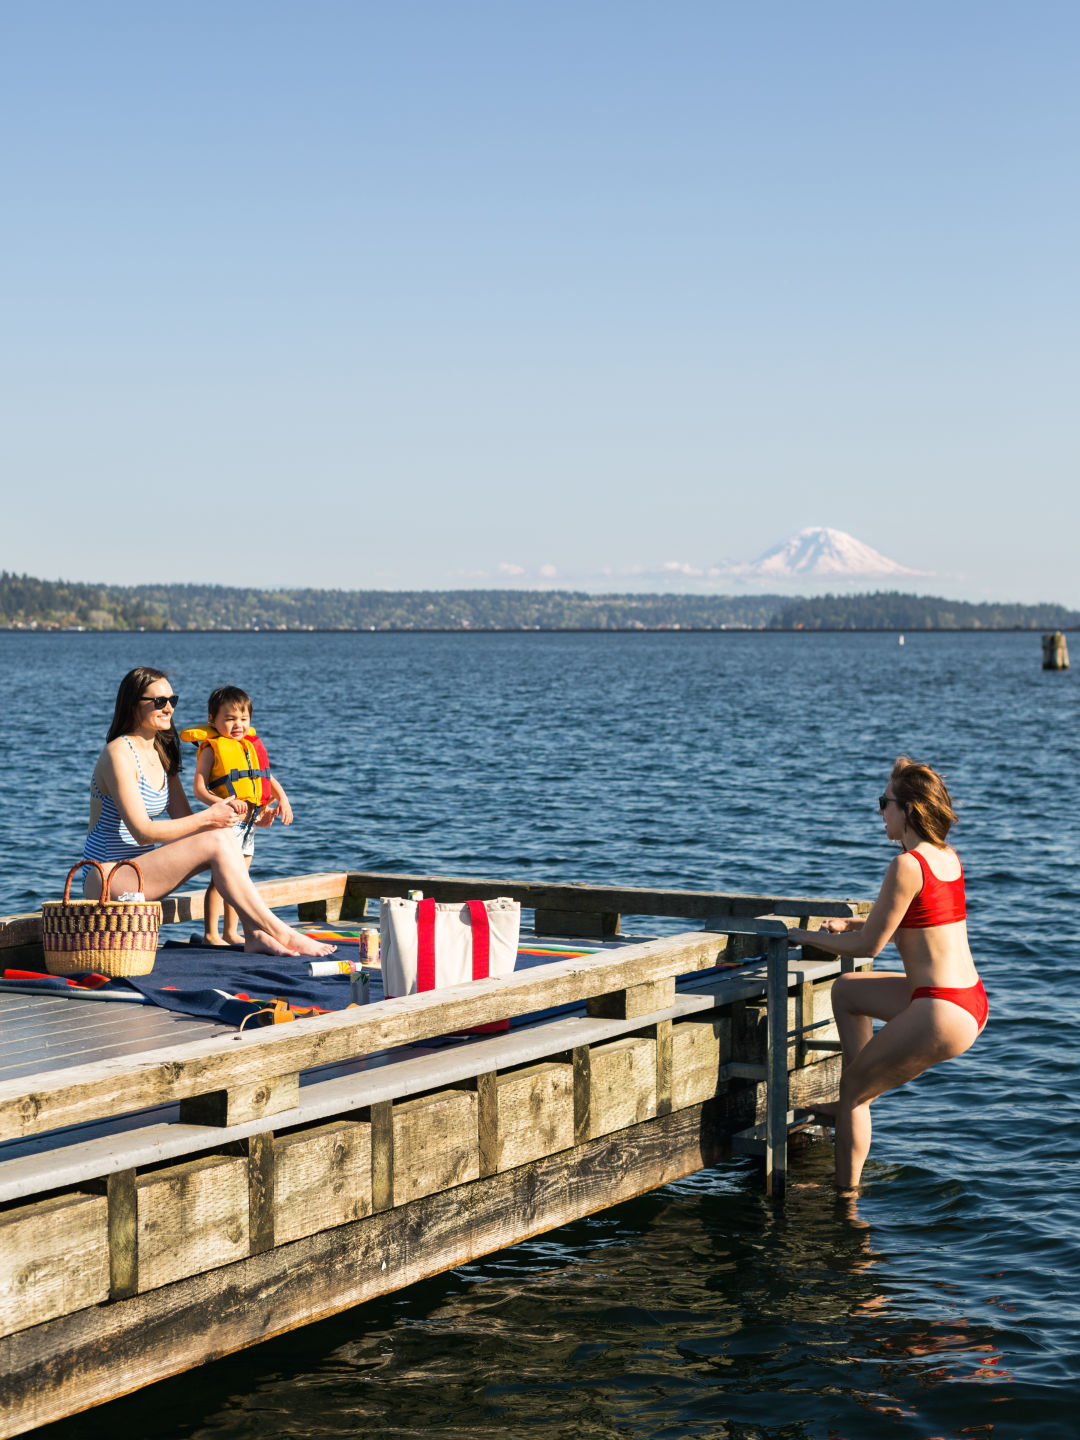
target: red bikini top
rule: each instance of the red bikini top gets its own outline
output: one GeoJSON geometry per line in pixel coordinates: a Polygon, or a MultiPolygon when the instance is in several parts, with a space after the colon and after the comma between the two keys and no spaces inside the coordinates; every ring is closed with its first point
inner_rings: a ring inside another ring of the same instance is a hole
{"type": "Polygon", "coordinates": [[[966,907],[963,868],[956,880],[944,881],[935,876],[923,854],[918,849],[907,852],[915,857],[923,870],[923,886],[911,902],[898,928],[923,928],[957,922],[966,918],[966,907]]]}

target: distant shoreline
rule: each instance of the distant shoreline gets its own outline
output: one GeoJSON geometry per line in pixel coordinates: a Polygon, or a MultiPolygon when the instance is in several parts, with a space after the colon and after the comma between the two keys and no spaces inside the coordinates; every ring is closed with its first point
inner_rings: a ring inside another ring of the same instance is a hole
{"type": "Polygon", "coordinates": [[[1080,623],[1070,625],[1041,627],[1029,625],[995,626],[875,627],[871,626],[803,627],[744,627],[728,626],[706,627],[667,626],[597,627],[435,627],[428,628],[406,627],[390,628],[306,627],[283,628],[271,627],[140,628],[130,629],[50,626],[0,626],[0,633],[35,635],[109,635],[121,637],[143,634],[166,636],[223,634],[283,636],[336,634],[345,635],[400,636],[450,635],[471,636],[500,635],[688,635],[764,636],[868,634],[918,636],[941,634],[997,635],[1004,634],[1038,635],[1045,629],[1056,629],[1068,634],[1080,630],[1080,623]]]}
{"type": "Polygon", "coordinates": [[[413,590],[258,589],[215,585],[179,584],[119,586],[43,580],[0,572],[0,627],[10,631],[224,633],[728,633],[865,632],[900,633],[1079,629],[1080,612],[1062,605],[964,601],[895,592],[811,596],[638,593],[597,594],[570,590],[413,590]]]}

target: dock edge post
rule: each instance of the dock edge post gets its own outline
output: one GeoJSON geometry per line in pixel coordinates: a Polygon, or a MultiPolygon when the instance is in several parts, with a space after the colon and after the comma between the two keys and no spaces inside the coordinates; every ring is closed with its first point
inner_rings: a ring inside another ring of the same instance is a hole
{"type": "Polygon", "coordinates": [[[788,1068],[788,944],[786,936],[768,937],[767,1012],[768,1037],[767,1042],[767,1097],[765,1161],[766,1194],[775,1199],[782,1199],[785,1193],[787,1164],[788,1068]]]}

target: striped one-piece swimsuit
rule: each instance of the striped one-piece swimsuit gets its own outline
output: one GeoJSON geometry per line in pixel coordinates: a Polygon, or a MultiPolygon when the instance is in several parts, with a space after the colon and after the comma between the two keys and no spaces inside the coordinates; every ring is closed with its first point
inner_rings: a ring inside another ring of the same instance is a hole
{"type": "MultiPolygon", "coordinates": [[[[112,797],[102,792],[92,777],[91,793],[102,802],[98,821],[87,835],[82,858],[107,863],[129,859],[146,853],[154,848],[153,844],[140,845],[125,824],[112,797]]],[[[138,772],[139,792],[149,818],[153,820],[165,812],[168,805],[168,776],[162,789],[156,791],[144,777],[137,752],[128,737],[123,736],[134,756],[138,772]]]]}

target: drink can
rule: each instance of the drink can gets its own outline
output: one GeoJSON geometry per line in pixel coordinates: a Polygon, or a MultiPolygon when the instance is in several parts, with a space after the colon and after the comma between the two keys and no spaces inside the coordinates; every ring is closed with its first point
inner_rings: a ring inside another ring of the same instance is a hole
{"type": "Polygon", "coordinates": [[[422,890],[413,889],[407,891],[407,899],[411,901],[421,901],[424,897],[422,890]]]}
{"type": "Polygon", "coordinates": [[[380,951],[380,933],[375,927],[362,927],[359,933],[358,942],[358,953],[361,961],[368,964],[378,964],[380,951]]]}

